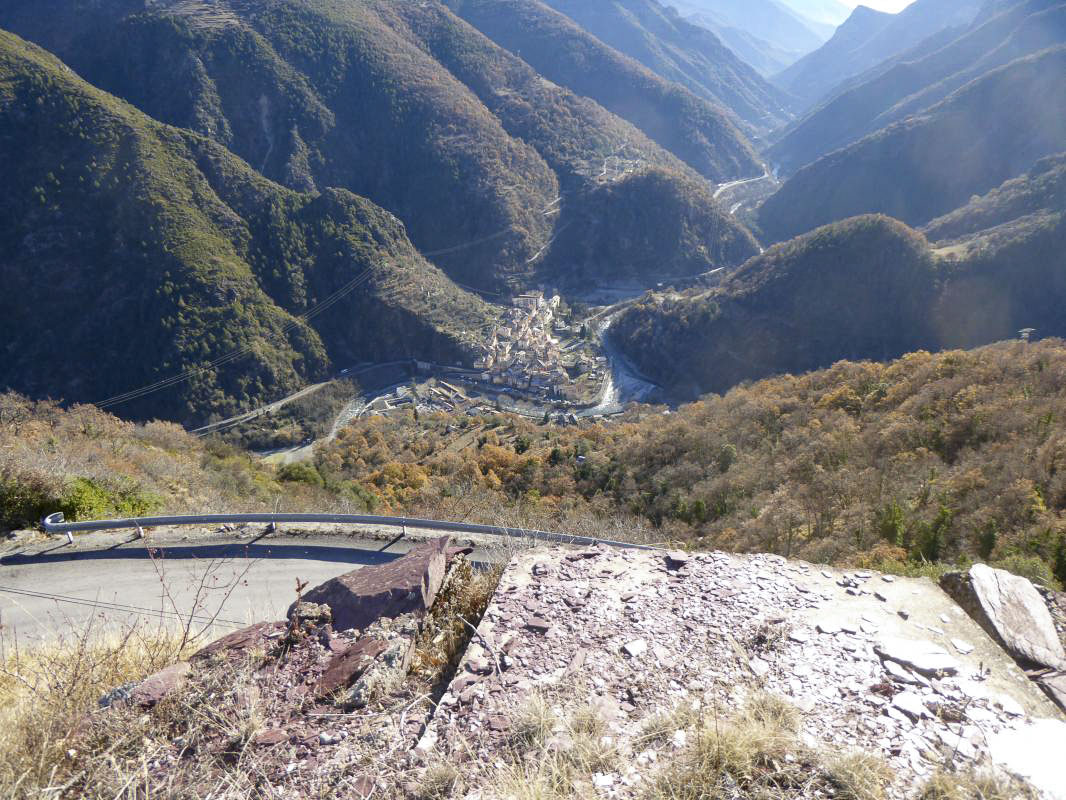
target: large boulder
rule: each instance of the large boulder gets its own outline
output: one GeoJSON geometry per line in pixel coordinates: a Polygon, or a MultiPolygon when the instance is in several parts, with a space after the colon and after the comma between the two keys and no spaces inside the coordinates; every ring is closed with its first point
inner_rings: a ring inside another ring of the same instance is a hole
{"type": "Polygon", "coordinates": [[[977,563],[966,573],[948,573],[941,578],[941,587],[976,621],[1017,660],[1026,666],[1036,666],[1060,669],[1066,666],[1066,655],[1045,602],[1033,585],[1027,579],[977,563]]]}
{"type": "MultiPolygon", "coordinates": [[[[413,549],[405,555],[387,564],[364,567],[329,580],[309,591],[301,597],[303,602],[328,605],[332,612],[333,626],[335,631],[362,630],[381,618],[394,618],[407,614],[424,615],[432,605],[446,573],[449,556],[457,552],[449,548],[449,536],[427,542],[413,549]]],[[[291,616],[297,606],[294,602],[287,613],[291,616]]]]}

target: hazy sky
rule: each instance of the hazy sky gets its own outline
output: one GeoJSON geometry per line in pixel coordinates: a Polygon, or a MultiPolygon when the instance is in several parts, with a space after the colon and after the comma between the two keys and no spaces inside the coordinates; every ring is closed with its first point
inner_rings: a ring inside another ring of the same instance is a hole
{"type": "Polygon", "coordinates": [[[843,0],[846,4],[852,7],[862,5],[879,10],[890,12],[897,12],[910,5],[913,0],[862,0],[862,2],[857,2],[857,0],[843,0]]]}

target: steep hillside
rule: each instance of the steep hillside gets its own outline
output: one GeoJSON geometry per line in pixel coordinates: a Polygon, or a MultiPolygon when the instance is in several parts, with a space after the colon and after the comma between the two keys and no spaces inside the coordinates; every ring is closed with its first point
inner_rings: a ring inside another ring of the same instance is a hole
{"type": "Polygon", "coordinates": [[[953,240],[962,239],[1034,215],[1044,215],[1066,212],[1066,152],[1039,160],[1024,176],[1010,180],[983,196],[972,198],[966,205],[930,222],[921,231],[932,241],[953,240]]]}
{"type": "Polygon", "coordinates": [[[1023,172],[1039,158],[1061,151],[1066,137],[1066,83],[1060,79],[1066,72],[1066,47],[1059,46],[1013,62],[982,76],[931,108],[824,157],[797,172],[759,210],[762,231],[773,240],[782,240],[824,224],[861,213],[884,212],[912,225],[921,225],[964,204],[972,195],[984,192],[1023,172]]]}
{"type": "Polygon", "coordinates": [[[741,28],[724,21],[712,12],[706,11],[699,11],[688,15],[686,19],[693,24],[703,27],[714,33],[726,46],[761,75],[767,78],[781,71],[804,55],[805,53],[786,49],[781,46],[741,28]]]}
{"type": "Polygon", "coordinates": [[[369,202],[341,189],[302,195],[265,180],[225,150],[202,136],[156,123],[125,104],[85,84],[54,57],[6,32],[0,39],[0,163],[7,185],[0,203],[0,270],[5,278],[0,303],[4,387],[74,401],[100,401],[161,380],[157,391],[121,405],[122,414],[198,421],[215,412],[224,414],[279,397],[326,373],[332,363],[403,355],[452,360],[468,358],[474,338],[491,317],[482,301],[458,289],[414,250],[398,220],[369,202]]]}
{"type": "Polygon", "coordinates": [[[472,93],[413,42],[384,23],[372,3],[336,4],[321,0],[234,3],[166,2],[135,14],[123,0],[94,3],[15,0],[0,9],[0,27],[6,27],[57,53],[88,81],[127,100],[155,119],[209,135],[270,178],[293,188],[343,187],[368,198],[402,218],[420,250],[433,254],[447,273],[467,284],[495,289],[528,276],[527,262],[550,238],[552,222],[539,212],[559,195],[556,176],[530,146],[509,136],[472,93]]]}
{"type": "Polygon", "coordinates": [[[634,407],[618,420],[557,427],[511,416],[409,415],[358,419],[316,454],[314,470],[322,480],[357,483],[381,507],[413,515],[458,514],[605,536],[638,536],[643,541],[684,541],[697,548],[778,553],[816,561],[936,575],[949,564],[984,559],[1048,582],[1066,579],[1066,475],[1060,467],[1066,439],[1066,344],[1061,339],[1032,343],[1006,342],[971,351],[916,352],[886,363],[844,362],[804,375],[785,375],[735,387],[664,414],[662,407],[634,407]]]}
{"type": "Polygon", "coordinates": [[[782,4],[801,16],[819,25],[837,27],[845,22],[852,10],[850,5],[839,0],[780,0],[782,4]]]}
{"type": "Polygon", "coordinates": [[[686,87],[696,94],[733,112],[747,130],[763,134],[787,122],[792,117],[788,107],[792,100],[765,80],[724,45],[719,38],[706,29],[690,23],[664,8],[657,0],[545,0],[545,4],[564,14],[605,43],[638,61],[663,78],[686,87]]]}
{"type": "Polygon", "coordinates": [[[897,54],[902,53],[945,28],[969,25],[984,4],[978,0],[917,0],[898,14],[887,15],[860,5],[824,46],[803,58],[773,78],[774,83],[810,106],[830,94],[849,78],[858,75],[897,54]]]}
{"type": "Polygon", "coordinates": [[[622,314],[611,328],[612,339],[647,377],[667,388],[673,396],[694,397],[709,391],[722,391],[742,381],[784,372],[800,372],[821,367],[843,358],[891,358],[925,345],[934,336],[927,314],[937,275],[934,258],[922,236],[885,217],[863,217],[829,226],[772,249],[748,262],[715,290],[677,295],[651,295],[622,314]]]}
{"type": "Polygon", "coordinates": [[[556,236],[538,264],[537,279],[583,287],[623,276],[653,285],[664,277],[701,271],[724,264],[737,264],[754,253],[752,237],[711,199],[709,188],[696,173],[628,123],[589,100],[544,80],[525,63],[438,4],[397,3],[386,17],[391,24],[405,26],[441,64],[468,87],[500,121],[510,135],[531,144],[559,177],[561,198],[547,210],[556,221],[556,236]],[[650,224],[650,216],[637,211],[658,208],[660,203],[678,215],[662,224],[650,224]],[[618,242],[641,242],[643,249],[628,251],[620,248],[618,242]]]}
{"type": "Polygon", "coordinates": [[[988,71],[1047,47],[1066,42],[1066,4],[1059,0],[1027,0],[1006,4],[1005,8],[991,9],[961,33],[945,32],[923,43],[920,47],[869,71],[826,103],[792,126],[768,151],[770,160],[788,174],[826,154],[909,115],[924,110],[988,71]]]}
{"type": "MultiPolygon", "coordinates": [[[[78,73],[158,119],[211,136],[269,177],[301,191],[338,185],[364,195],[396,214],[405,223],[415,244],[461,284],[505,292],[535,282],[554,236],[576,213],[586,219],[577,190],[594,188],[608,159],[624,159],[629,170],[648,166],[695,174],[684,162],[628,122],[595,102],[548,81],[439,3],[374,1],[340,6],[319,0],[229,4],[165,3],[133,15],[120,0],[88,4],[16,0],[0,10],[0,19],[69,60],[78,73]]],[[[729,178],[757,171],[747,145],[710,105],[615,54],[630,69],[620,77],[650,81],[662,104],[654,131],[670,145],[688,142],[687,156],[715,177],[729,178]],[[690,101],[692,112],[679,121],[670,114],[690,101]],[[725,159],[719,164],[717,134],[724,136],[725,159]]],[[[614,53],[571,25],[593,50],[614,53]]]]}
{"type": "Polygon", "coordinates": [[[648,170],[602,185],[589,192],[578,209],[568,213],[544,267],[546,277],[561,286],[580,291],[599,281],[638,280],[646,283],[652,274],[663,280],[699,274],[724,265],[736,265],[759,252],[755,240],[715,203],[703,181],[695,180],[683,181],[661,170],[648,170]]]}
{"type": "Polygon", "coordinates": [[[447,6],[494,41],[519,56],[547,79],[589,98],[641,129],[646,135],[707,178],[716,182],[761,173],[760,163],[752,147],[721,108],[660,77],[627,56],[607,46],[566,17],[537,0],[446,0],[447,6]]]}
{"type": "MultiPolygon", "coordinates": [[[[649,295],[622,315],[611,328],[612,339],[647,377],[661,384],[673,398],[684,398],[726,389],[744,380],[827,366],[842,358],[888,359],[912,350],[975,346],[1015,337],[1021,328],[1035,328],[1039,336],[1066,336],[1066,320],[1061,311],[1066,298],[1066,219],[1059,196],[1057,210],[1032,211],[954,242],[940,242],[934,250],[920,234],[887,217],[861,217],[830,225],[773,248],[751,260],[712,291],[649,295]]],[[[1011,216],[1042,201],[1024,199],[1016,184],[1008,184],[997,192],[973,202],[967,211],[944,218],[934,230],[963,230],[1011,216]]],[[[1034,179],[1033,196],[1051,188],[1060,175],[1034,179]]]]}

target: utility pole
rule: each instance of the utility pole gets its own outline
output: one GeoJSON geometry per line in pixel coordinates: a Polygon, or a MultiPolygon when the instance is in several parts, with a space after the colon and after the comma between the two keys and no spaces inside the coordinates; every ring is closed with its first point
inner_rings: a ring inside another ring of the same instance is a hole
{"type": "Polygon", "coordinates": [[[1035,329],[1031,328],[1022,328],[1018,333],[1020,338],[1024,343],[1023,348],[1026,353],[1028,353],[1030,341],[1032,336],[1035,332],[1035,329]]]}

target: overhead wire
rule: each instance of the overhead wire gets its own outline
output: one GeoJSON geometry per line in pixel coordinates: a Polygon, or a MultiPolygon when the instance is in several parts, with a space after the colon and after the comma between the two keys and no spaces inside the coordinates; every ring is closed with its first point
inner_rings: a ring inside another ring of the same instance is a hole
{"type": "Polygon", "coordinates": [[[246,623],[226,619],[195,614],[184,615],[176,611],[162,608],[157,609],[68,596],[37,591],[33,591],[4,586],[0,586],[0,592],[69,604],[86,606],[103,610],[159,617],[173,618],[182,621],[192,621],[240,627],[244,627],[246,623]]]}
{"type": "MultiPolygon", "coordinates": [[[[177,375],[114,396],[95,404],[101,408],[107,408],[137,399],[170,387],[190,378],[213,370],[222,365],[238,359],[255,349],[255,344],[251,344],[239,349],[222,355],[201,366],[193,367],[177,375]]],[[[326,311],[367,280],[374,268],[368,268],[324,300],[282,327],[275,335],[284,336],[308,320],[326,311]]]]}

